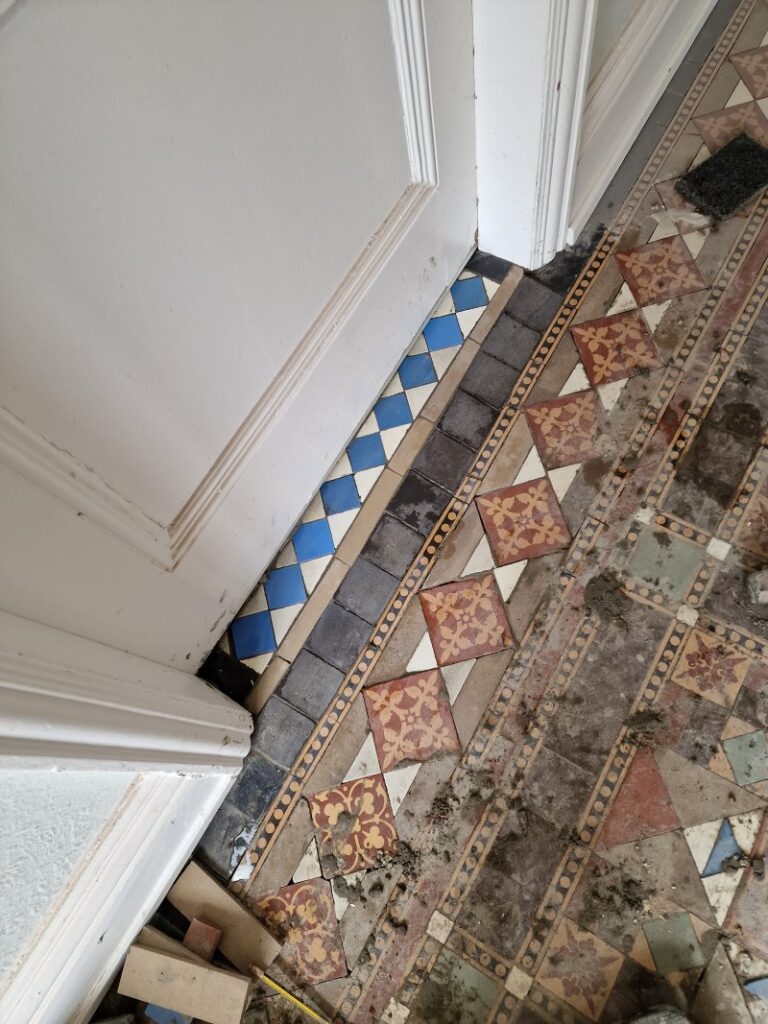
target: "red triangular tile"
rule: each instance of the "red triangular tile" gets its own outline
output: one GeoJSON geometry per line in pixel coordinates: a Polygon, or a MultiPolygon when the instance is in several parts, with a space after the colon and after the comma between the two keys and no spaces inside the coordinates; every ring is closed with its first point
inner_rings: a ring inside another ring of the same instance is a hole
{"type": "Polygon", "coordinates": [[[645,838],[680,827],[680,820],[671,802],[670,797],[652,754],[641,749],[636,755],[615,802],[607,818],[598,843],[598,848],[604,848],[645,838]]]}

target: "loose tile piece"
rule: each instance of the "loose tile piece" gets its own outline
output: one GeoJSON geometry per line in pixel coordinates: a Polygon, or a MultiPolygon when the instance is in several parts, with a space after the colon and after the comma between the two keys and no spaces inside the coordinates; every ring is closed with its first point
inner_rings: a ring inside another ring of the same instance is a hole
{"type": "Polygon", "coordinates": [[[319,849],[323,877],[330,878],[383,864],[396,852],[397,834],[387,790],[381,775],[375,775],[345,783],[333,789],[314,794],[309,801],[319,849]]]}
{"type": "Polygon", "coordinates": [[[274,892],[262,896],[252,904],[253,910],[269,930],[284,943],[280,958],[286,969],[300,984],[311,985],[346,976],[347,970],[342,943],[334,908],[330,883],[321,877],[286,886],[274,892]]]}
{"type": "Polygon", "coordinates": [[[446,691],[439,670],[434,670],[366,688],[364,695],[381,769],[385,772],[403,763],[413,761],[426,761],[445,752],[460,752],[460,747],[446,691]]]}

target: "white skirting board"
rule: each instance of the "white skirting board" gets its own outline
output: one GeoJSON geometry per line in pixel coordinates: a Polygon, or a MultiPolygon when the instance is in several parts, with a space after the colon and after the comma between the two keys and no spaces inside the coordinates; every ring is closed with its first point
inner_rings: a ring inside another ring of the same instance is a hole
{"type": "Polygon", "coordinates": [[[87,1022],[120,965],[130,943],[157,907],[193,849],[234,780],[234,774],[197,777],[155,773],[138,776],[77,873],[75,878],[33,940],[0,995],[0,1017],[5,1024],[83,1024],[87,1022]]]}
{"type": "Polygon", "coordinates": [[[573,244],[592,212],[718,0],[643,0],[606,62],[588,89],[581,126],[581,139],[575,176],[567,241],[573,244]]]}
{"type": "Polygon", "coordinates": [[[18,854],[29,875],[18,872],[17,899],[8,911],[41,921],[25,948],[10,951],[17,958],[0,985],[0,1020],[5,1024],[78,1024],[88,1020],[130,944],[180,872],[238,774],[250,747],[251,715],[192,675],[0,611],[0,790],[3,772],[61,773],[77,794],[79,777],[123,772],[129,781],[117,806],[96,822],[95,837],[78,855],[54,822],[45,822],[30,835],[22,834],[7,804],[3,840],[6,855],[18,854]],[[48,905],[33,915],[23,893],[35,885],[39,846],[67,864],[66,881],[48,905]]]}

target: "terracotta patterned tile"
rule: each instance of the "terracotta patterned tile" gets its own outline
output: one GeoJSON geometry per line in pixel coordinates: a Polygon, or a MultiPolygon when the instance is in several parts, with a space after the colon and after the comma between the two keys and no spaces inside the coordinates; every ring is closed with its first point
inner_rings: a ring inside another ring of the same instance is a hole
{"type": "Polygon", "coordinates": [[[686,640],[677,663],[670,678],[675,683],[727,708],[733,705],[750,667],[750,660],[717,637],[710,635],[695,629],[686,640]]]}
{"type": "Polygon", "coordinates": [[[621,272],[639,306],[660,302],[703,289],[707,286],[680,235],[676,235],[616,254],[616,259],[621,272]]]}
{"type": "Polygon", "coordinates": [[[442,753],[457,752],[461,749],[444,682],[439,670],[432,670],[372,686],[363,691],[379,762],[383,771],[387,771],[404,762],[424,762],[442,753]]]}
{"type": "Polygon", "coordinates": [[[553,488],[547,477],[497,490],[478,497],[476,502],[496,564],[500,566],[546,554],[567,546],[571,539],[553,488]]]}
{"type": "Polygon", "coordinates": [[[768,45],[732,55],[729,60],[734,65],[755,99],[768,98],[768,45]]]}
{"type": "Polygon", "coordinates": [[[658,352],[652,340],[651,333],[642,314],[637,309],[580,324],[571,329],[572,336],[582,358],[590,383],[594,386],[631,377],[641,369],[657,367],[662,364],[658,352]]]}
{"type": "Polygon", "coordinates": [[[497,652],[511,646],[513,641],[503,603],[493,573],[477,578],[470,578],[430,589],[419,594],[438,665],[448,665],[497,652]]]}
{"type": "Polygon", "coordinates": [[[392,809],[382,775],[378,774],[341,784],[337,787],[318,793],[309,798],[311,815],[315,829],[323,875],[328,878],[382,865],[394,852],[397,845],[397,835],[392,809]]]}
{"type": "Polygon", "coordinates": [[[590,390],[549,400],[529,407],[525,411],[541,460],[548,470],[585,461],[594,455],[598,423],[598,410],[596,394],[590,390]]]}
{"type": "Polygon", "coordinates": [[[713,153],[741,133],[746,133],[756,141],[764,145],[768,145],[768,121],[756,102],[748,102],[694,118],[695,123],[704,141],[713,153]]]}
{"type": "Polygon", "coordinates": [[[348,972],[339,928],[335,912],[330,882],[320,877],[283,887],[260,898],[251,904],[254,913],[277,938],[284,943],[281,958],[287,969],[302,984],[315,984],[333,980],[346,976],[348,972]]]}
{"type": "Polygon", "coordinates": [[[736,538],[738,545],[756,554],[768,559],[768,484],[763,484],[762,488],[754,498],[743,519],[736,538]]]}
{"type": "Polygon", "coordinates": [[[648,750],[640,750],[636,755],[606,820],[599,838],[598,848],[603,849],[630,842],[634,842],[678,828],[681,824],[653,755],[648,750]]]}
{"type": "Polygon", "coordinates": [[[585,931],[566,919],[562,919],[556,931],[548,953],[537,976],[539,983],[592,1021],[599,1020],[625,958],[592,933],[585,931]]]}

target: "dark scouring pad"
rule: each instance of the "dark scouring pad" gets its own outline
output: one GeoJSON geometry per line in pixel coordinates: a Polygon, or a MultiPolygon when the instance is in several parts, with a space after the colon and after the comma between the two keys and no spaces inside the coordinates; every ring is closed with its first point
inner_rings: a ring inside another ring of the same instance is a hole
{"type": "Polygon", "coordinates": [[[743,132],[690,172],[678,180],[675,186],[676,191],[703,212],[717,219],[725,218],[739,208],[756,192],[768,184],[768,150],[743,132]]]}

